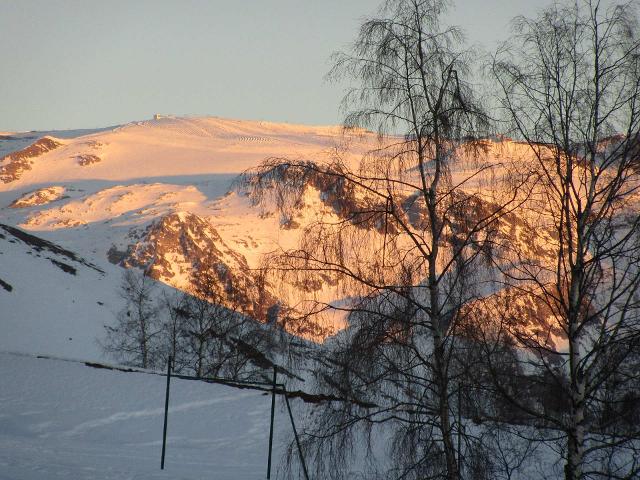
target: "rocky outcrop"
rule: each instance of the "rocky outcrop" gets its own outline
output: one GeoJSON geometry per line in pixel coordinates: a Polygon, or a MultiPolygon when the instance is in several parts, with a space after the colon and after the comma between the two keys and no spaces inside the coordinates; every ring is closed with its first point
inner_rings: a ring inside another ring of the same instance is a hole
{"type": "Polygon", "coordinates": [[[25,194],[11,203],[8,207],[13,208],[23,208],[44,205],[63,198],[68,198],[64,196],[65,188],[61,186],[51,186],[53,187],[42,188],[25,194]]]}
{"type": "Polygon", "coordinates": [[[0,234],[0,239],[6,239],[5,234],[9,235],[8,241],[12,243],[18,241],[26,245],[34,251],[40,253],[47,258],[54,264],[66,272],[75,275],[77,269],[65,262],[71,261],[92,269],[101,274],[105,273],[103,270],[79,256],[75,253],[60,246],[54,243],[31,234],[12,226],[0,223],[0,229],[5,232],[0,234]],[[61,257],[65,261],[60,261],[61,257]]]}
{"type": "Polygon", "coordinates": [[[127,268],[136,267],[143,269],[153,278],[227,306],[266,322],[267,312],[277,301],[269,291],[269,287],[259,273],[250,269],[245,257],[228,246],[216,230],[204,219],[192,213],[179,212],[166,215],[153,223],[142,232],[138,241],[128,246],[127,251],[119,251],[113,246],[108,255],[110,260],[127,268]]]}
{"type": "Polygon", "coordinates": [[[61,146],[63,144],[56,139],[49,137],[43,137],[38,140],[28,147],[0,158],[0,180],[5,183],[9,183],[18,180],[25,171],[31,170],[34,159],[44,154],[61,146]]]}
{"type": "Polygon", "coordinates": [[[75,158],[79,166],[87,166],[92,164],[101,162],[101,158],[99,156],[92,154],[88,154],[84,153],[86,154],[81,154],[76,156],[75,158]]]}

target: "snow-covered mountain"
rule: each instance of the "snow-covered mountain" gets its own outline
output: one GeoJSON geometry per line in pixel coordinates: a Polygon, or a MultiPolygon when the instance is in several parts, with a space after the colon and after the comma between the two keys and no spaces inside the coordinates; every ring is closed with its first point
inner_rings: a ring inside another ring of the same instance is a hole
{"type": "MultiPolygon", "coordinates": [[[[264,321],[267,309],[279,302],[274,292],[260,280],[257,269],[265,253],[297,242],[300,226],[285,225],[279,216],[254,207],[248,197],[230,188],[238,174],[272,156],[315,157],[327,156],[344,140],[339,127],[314,127],[208,118],[168,118],[94,131],[2,133],[0,137],[0,354],[8,382],[0,393],[8,408],[0,417],[0,442],[6,455],[0,456],[0,478],[62,478],[72,475],[93,479],[95,468],[103,469],[95,478],[121,478],[123,474],[151,478],[166,478],[157,473],[164,379],[106,372],[63,361],[35,360],[34,355],[97,361],[107,360],[99,343],[124,307],[121,284],[125,268],[146,269],[157,281],[155,294],[159,299],[188,288],[193,274],[206,269],[214,273],[222,295],[230,290],[245,313],[264,321]],[[118,456],[118,466],[112,467],[103,452],[118,456]],[[56,420],[51,422],[34,412],[55,413],[56,420]],[[122,461],[132,447],[137,449],[128,464],[122,461]],[[40,447],[51,453],[35,455],[40,447]],[[130,439],[121,447],[123,435],[130,439]]],[[[264,394],[219,386],[212,389],[193,381],[175,385],[171,395],[176,415],[169,432],[170,457],[167,478],[176,474],[195,478],[214,467],[220,479],[259,474],[265,466],[269,400],[264,394]],[[215,428],[202,421],[203,412],[212,408],[232,423],[224,425],[211,416],[215,428]],[[209,435],[213,429],[224,429],[218,437],[209,435]],[[213,451],[215,458],[208,462],[201,460],[213,451]]],[[[279,378],[293,389],[313,390],[300,378],[314,353],[307,342],[297,343],[296,374],[289,373],[279,352],[262,351],[231,337],[234,348],[255,348],[247,355],[270,376],[270,358],[282,365],[279,378]]],[[[274,472],[279,468],[291,431],[283,421],[277,425],[274,472]]],[[[375,135],[361,132],[348,139],[355,158],[367,150],[375,135]]],[[[298,215],[309,214],[322,203],[316,197],[314,207],[298,215]]],[[[278,403],[278,423],[286,412],[278,403]]]]}
{"type": "MultiPolygon", "coordinates": [[[[21,349],[29,336],[23,329],[41,330],[41,323],[52,324],[51,335],[42,335],[43,340],[60,342],[59,346],[42,345],[33,352],[100,356],[92,338],[85,350],[66,350],[72,331],[57,330],[52,326],[82,321],[90,325],[85,331],[97,337],[102,326],[111,322],[121,303],[116,294],[123,266],[147,268],[153,277],[173,287],[187,288],[192,270],[202,264],[204,255],[214,264],[222,284],[233,283],[246,306],[245,312],[263,319],[266,309],[277,300],[254,279],[263,254],[282,244],[293,245],[297,239],[295,229],[282,230],[279,219],[253,208],[247,198],[229,190],[236,175],[272,156],[323,157],[344,140],[338,127],[315,127],[209,118],[164,118],[95,131],[6,133],[0,136],[0,222],[39,239],[53,242],[94,266],[95,270],[81,264],[73,275],[40,258],[35,248],[3,231],[0,247],[5,259],[0,268],[0,277],[10,289],[2,288],[0,302],[9,334],[2,337],[0,349],[21,349]]],[[[363,153],[374,136],[360,132],[349,139],[354,156],[363,153]]]]}
{"type": "MultiPolygon", "coordinates": [[[[282,218],[274,209],[257,208],[246,195],[231,187],[237,175],[272,157],[326,161],[338,150],[343,161],[355,163],[378,142],[375,133],[360,131],[347,134],[338,127],[320,127],[223,119],[166,117],[95,131],[39,132],[2,134],[0,142],[0,223],[46,242],[51,242],[87,261],[71,271],[62,270],[51,259],[44,263],[33,246],[5,235],[0,240],[3,256],[12,258],[0,265],[0,279],[12,289],[0,289],[0,302],[10,333],[2,338],[0,349],[22,349],[24,328],[41,329],[40,323],[63,325],[81,321],[91,326],[85,331],[97,337],[103,325],[108,325],[121,307],[117,292],[123,267],[138,267],[169,287],[187,290],[195,272],[213,268],[220,284],[220,295],[240,306],[243,312],[265,322],[268,309],[283,301],[283,289],[266,283],[259,273],[262,260],[270,251],[296,246],[305,224],[321,215],[339,218],[345,213],[336,196],[335,185],[310,179],[307,193],[288,218],[282,218]]],[[[528,225],[523,219],[514,215],[503,218],[499,229],[504,238],[530,246],[535,256],[545,256],[546,232],[528,225]]],[[[495,165],[490,175],[500,175],[502,160],[527,157],[527,147],[514,142],[488,142],[486,159],[495,165]]],[[[54,329],[45,337],[51,346],[41,345],[42,353],[67,354],[66,346],[74,332],[54,329]]],[[[482,202],[491,202],[495,192],[485,184],[489,180],[479,175],[465,186],[479,194],[472,208],[483,209],[482,202]]],[[[343,318],[332,318],[305,333],[319,339],[335,332],[345,324],[343,318]]],[[[321,281],[303,287],[328,300],[333,300],[330,282],[321,281]]],[[[416,226],[423,220],[419,206],[408,212],[416,226]]],[[[93,342],[78,353],[101,356],[93,342]]],[[[467,169],[475,166],[462,164],[452,177],[468,175],[467,169]]]]}

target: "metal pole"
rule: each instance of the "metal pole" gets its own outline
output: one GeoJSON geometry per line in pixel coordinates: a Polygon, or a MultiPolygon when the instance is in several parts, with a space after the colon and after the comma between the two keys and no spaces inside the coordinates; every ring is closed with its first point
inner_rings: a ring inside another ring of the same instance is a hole
{"type": "Polygon", "coordinates": [[[299,454],[301,464],[302,464],[305,480],[309,480],[309,476],[300,443],[297,431],[288,398],[286,388],[283,387],[284,391],[284,396],[288,412],[293,430],[296,443],[299,454]]]}
{"type": "Polygon", "coordinates": [[[272,452],[273,437],[274,429],[275,400],[276,396],[277,369],[277,365],[273,364],[273,375],[272,394],[271,405],[270,428],[269,438],[268,453],[268,461],[267,480],[271,479],[272,452]]]}
{"type": "Polygon", "coordinates": [[[462,430],[463,428],[461,418],[462,418],[461,411],[462,407],[461,396],[461,386],[459,382],[458,387],[457,397],[458,423],[457,447],[458,453],[458,475],[461,475],[462,461],[462,430]]]}
{"type": "Polygon", "coordinates": [[[170,388],[171,368],[172,362],[172,358],[170,355],[168,359],[167,372],[166,392],[165,403],[164,415],[163,438],[162,448],[161,463],[161,469],[164,469],[165,458],[166,444],[167,423],[168,419],[168,409],[170,388]]]}

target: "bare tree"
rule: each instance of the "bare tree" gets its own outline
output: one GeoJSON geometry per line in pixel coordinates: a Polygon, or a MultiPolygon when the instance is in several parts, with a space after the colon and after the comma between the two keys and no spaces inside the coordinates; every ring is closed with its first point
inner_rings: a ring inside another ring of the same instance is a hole
{"type": "Polygon", "coordinates": [[[553,5],[535,19],[517,18],[514,28],[516,35],[495,56],[491,71],[501,91],[500,104],[517,137],[529,145],[537,175],[531,177],[533,193],[521,213],[548,235],[552,259],[528,258],[521,245],[510,245],[510,256],[500,263],[514,300],[510,305],[497,303],[494,312],[500,326],[487,336],[498,342],[508,337],[524,350],[523,363],[549,388],[553,388],[560,402],[554,408],[529,400],[531,396],[502,391],[514,405],[561,436],[566,480],[586,478],[631,478],[638,475],[638,424],[625,424],[605,420],[606,409],[617,409],[625,397],[638,403],[638,350],[640,343],[640,217],[638,211],[640,116],[640,46],[635,4],[617,4],[606,10],[598,1],[582,0],[565,6],[553,5]],[[515,306],[531,301],[544,307],[550,328],[534,331],[515,328],[515,306]]]}
{"type": "Polygon", "coordinates": [[[155,366],[156,360],[156,347],[155,340],[159,332],[159,323],[157,317],[157,308],[154,296],[155,282],[143,273],[131,269],[124,271],[120,294],[127,304],[117,315],[117,322],[115,326],[105,326],[106,332],[106,337],[102,345],[105,352],[112,354],[126,363],[144,368],[151,368],[155,366]]]}
{"type": "Polygon", "coordinates": [[[482,149],[491,145],[480,138],[489,123],[467,80],[471,53],[464,48],[461,31],[440,25],[447,3],[439,0],[395,0],[384,3],[379,17],[365,21],[350,52],[337,54],[331,76],[353,80],[358,85],[345,97],[346,127],[374,128],[379,133],[380,144],[356,165],[336,153],[330,162],[272,159],[244,176],[242,184],[257,202],[274,201],[282,214],[289,217],[308,195],[316,193],[327,208],[324,216],[306,226],[298,249],[278,253],[268,259],[268,269],[304,295],[295,305],[307,323],[330,311],[344,314],[349,328],[333,340],[329,369],[318,374],[323,387],[352,400],[338,405],[328,404],[313,433],[316,466],[321,469],[323,445],[337,467],[328,473],[339,476],[339,459],[345,460],[355,429],[382,423],[395,431],[395,467],[388,472],[399,478],[460,478],[462,468],[472,469],[471,455],[461,455],[458,439],[464,435],[455,401],[462,379],[462,361],[457,334],[461,320],[474,300],[483,294],[490,277],[478,273],[486,270],[500,219],[515,207],[515,194],[505,197],[498,190],[481,192],[477,187],[502,169],[496,162],[481,162],[482,149]],[[321,296],[331,286],[335,302],[321,296]]]}
{"type": "Polygon", "coordinates": [[[172,359],[172,367],[174,372],[182,373],[191,367],[186,354],[186,337],[184,327],[184,320],[189,314],[187,309],[188,305],[188,296],[183,293],[175,292],[171,294],[165,293],[162,298],[160,311],[161,317],[161,330],[159,336],[159,364],[165,366],[170,356],[172,359]]]}
{"type": "Polygon", "coordinates": [[[182,295],[179,301],[170,307],[174,312],[168,316],[170,321],[175,321],[175,330],[172,322],[168,325],[170,333],[174,333],[177,338],[169,335],[168,340],[175,338],[178,347],[176,353],[177,362],[192,370],[196,376],[213,376],[237,379],[262,378],[264,368],[262,351],[271,345],[272,334],[269,328],[264,328],[255,320],[239,312],[229,299],[234,297],[233,292],[224,293],[225,286],[220,286],[220,279],[215,270],[216,266],[214,259],[204,257],[192,273],[189,290],[182,295]]]}

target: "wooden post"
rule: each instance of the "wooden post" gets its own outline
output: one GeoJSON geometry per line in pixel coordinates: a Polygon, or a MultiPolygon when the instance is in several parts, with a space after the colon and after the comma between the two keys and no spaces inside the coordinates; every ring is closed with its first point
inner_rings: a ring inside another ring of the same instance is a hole
{"type": "Polygon", "coordinates": [[[271,479],[272,452],[273,437],[274,429],[275,400],[276,396],[277,369],[277,365],[274,364],[273,369],[272,397],[271,402],[270,430],[269,436],[268,453],[268,461],[267,480],[271,479]]]}
{"type": "Polygon", "coordinates": [[[164,469],[165,458],[166,444],[167,423],[168,419],[168,409],[170,389],[171,368],[172,364],[172,358],[170,355],[168,359],[167,372],[166,392],[165,403],[164,415],[163,438],[162,446],[161,463],[161,469],[164,469]]]}

